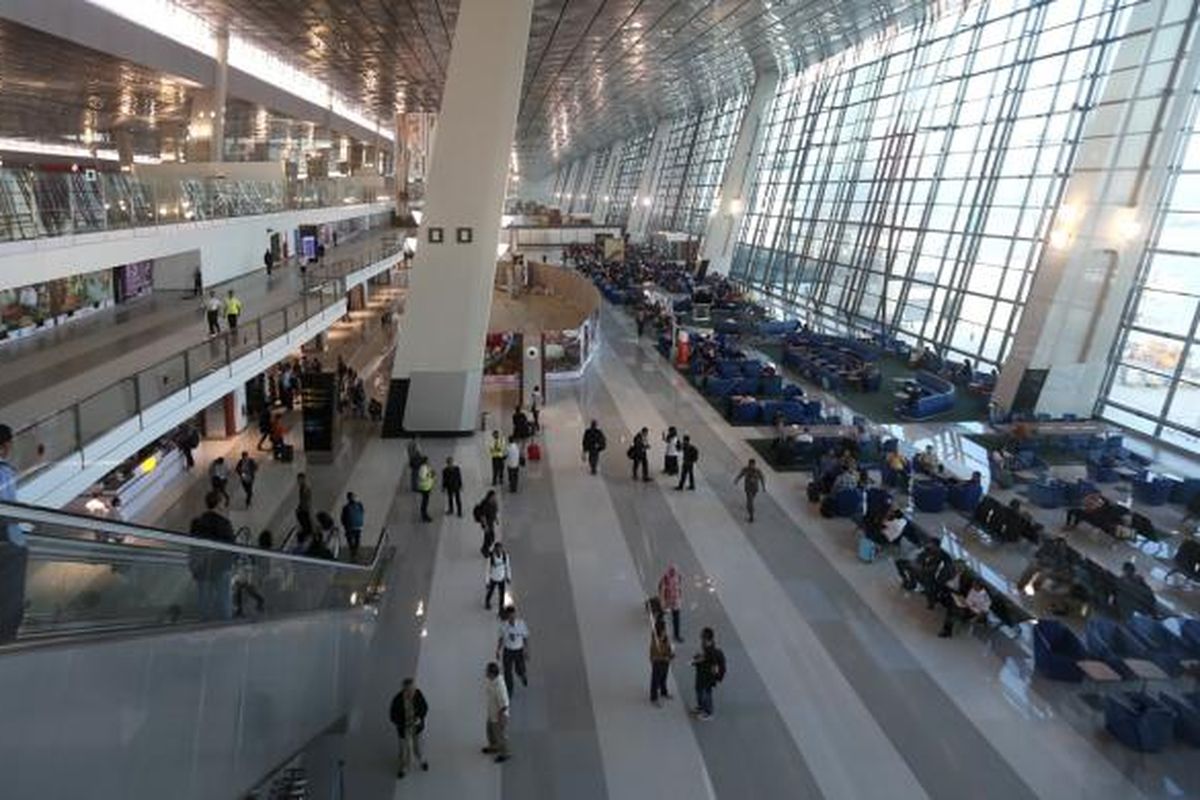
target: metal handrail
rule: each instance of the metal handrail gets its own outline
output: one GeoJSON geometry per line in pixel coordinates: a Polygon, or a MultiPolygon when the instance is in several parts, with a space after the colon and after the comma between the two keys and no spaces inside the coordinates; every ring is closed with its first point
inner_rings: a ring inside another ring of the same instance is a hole
{"type": "MultiPolygon", "coordinates": [[[[124,537],[129,536],[161,543],[175,547],[200,548],[254,557],[301,563],[357,572],[369,572],[375,569],[383,552],[387,549],[388,529],[383,527],[371,561],[363,564],[323,559],[200,538],[134,523],[115,521],[73,512],[55,510],[16,502],[8,503],[0,502],[0,521],[48,525],[80,529],[95,533],[124,537]]],[[[83,541],[79,544],[108,548],[105,552],[120,553],[112,548],[131,549],[129,544],[83,541]]],[[[52,540],[57,543],[76,541],[68,537],[40,534],[35,535],[40,539],[52,540]]]]}
{"type": "MultiPolygon", "coordinates": [[[[274,339],[308,322],[311,316],[309,295],[316,295],[316,312],[322,312],[345,294],[346,277],[351,273],[402,253],[402,243],[397,239],[356,257],[342,259],[321,270],[325,273],[318,282],[307,285],[299,297],[280,308],[247,320],[239,326],[241,331],[248,331],[255,340],[248,348],[239,343],[231,331],[222,332],[219,345],[223,350],[210,367],[192,366],[191,351],[202,344],[216,344],[215,340],[195,343],[130,375],[117,380],[65,407],[41,416],[19,428],[13,438],[19,443],[25,436],[55,419],[73,415],[73,448],[60,455],[81,450],[88,442],[100,435],[84,436],[84,407],[90,402],[132,381],[135,407],[131,416],[139,416],[150,406],[175,393],[188,389],[215,369],[226,368],[249,351],[263,348],[267,343],[264,333],[264,322],[283,313],[283,328],[270,337],[274,339]],[[141,378],[174,365],[181,359],[183,368],[183,382],[168,394],[146,400],[141,395],[141,378]],[[302,314],[288,314],[288,309],[297,304],[301,306],[302,314]],[[335,299],[326,302],[326,293],[331,290],[335,299]]],[[[52,457],[30,465],[17,464],[19,471],[25,476],[55,461],[52,457]]],[[[41,447],[44,443],[38,442],[37,455],[42,456],[41,447]]]]}

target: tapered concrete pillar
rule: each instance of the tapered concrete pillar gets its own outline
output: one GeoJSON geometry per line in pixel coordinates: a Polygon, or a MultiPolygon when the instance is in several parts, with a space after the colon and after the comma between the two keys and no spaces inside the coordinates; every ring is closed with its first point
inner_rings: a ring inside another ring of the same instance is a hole
{"type": "Polygon", "coordinates": [[[485,337],[490,314],[499,230],[512,142],[515,132],[533,0],[463,0],[460,4],[438,126],[437,152],[430,165],[425,207],[393,371],[383,429],[385,438],[411,432],[425,434],[466,434],[474,429],[479,406],[485,337]]]}
{"type": "Polygon", "coordinates": [[[731,153],[720,190],[720,205],[709,218],[701,248],[700,258],[709,260],[709,272],[728,274],[738,231],[744,214],[762,145],[762,138],[779,81],[778,74],[759,75],[731,153]]]}

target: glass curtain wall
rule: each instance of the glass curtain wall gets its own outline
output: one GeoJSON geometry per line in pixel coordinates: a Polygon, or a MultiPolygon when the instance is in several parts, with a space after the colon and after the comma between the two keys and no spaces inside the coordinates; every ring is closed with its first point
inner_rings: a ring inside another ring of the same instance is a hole
{"type": "Polygon", "coordinates": [[[1200,116],[1200,88],[1192,95],[1192,118],[1173,167],[1172,185],[1159,212],[1157,227],[1129,302],[1109,374],[1101,414],[1108,419],[1195,452],[1200,446],[1200,116]]]}
{"type": "Polygon", "coordinates": [[[655,133],[650,131],[645,134],[628,139],[622,148],[613,185],[610,204],[604,222],[608,225],[626,225],[645,164],[655,133]]]}
{"type": "Polygon", "coordinates": [[[998,365],[1008,351],[1078,137],[1084,114],[1122,33],[1128,0],[1060,0],[1026,3],[992,1],[956,8],[906,31],[892,33],[783,80],[770,110],[754,186],[735,251],[732,274],[782,312],[828,330],[885,335],[936,347],[944,356],[998,365]]]}
{"type": "Polygon", "coordinates": [[[591,176],[586,188],[584,200],[579,209],[581,213],[593,213],[597,203],[601,201],[608,188],[604,184],[604,180],[608,173],[612,149],[610,145],[596,151],[591,176]]]}

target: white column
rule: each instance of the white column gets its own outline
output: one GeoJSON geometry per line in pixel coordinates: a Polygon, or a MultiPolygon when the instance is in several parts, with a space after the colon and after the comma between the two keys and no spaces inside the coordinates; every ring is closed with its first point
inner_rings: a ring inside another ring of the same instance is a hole
{"type": "Polygon", "coordinates": [[[212,141],[211,162],[223,162],[227,97],[228,93],[228,63],[229,31],[227,25],[222,24],[217,33],[216,72],[214,84],[214,115],[212,129],[212,141]]]}
{"type": "Polygon", "coordinates": [[[502,205],[517,117],[533,0],[464,0],[460,4],[438,126],[437,157],[431,161],[427,187],[425,216],[419,231],[419,248],[411,271],[409,294],[393,369],[384,428],[385,437],[406,432],[460,434],[474,430],[480,397],[484,343],[490,315],[502,205]],[[471,243],[459,243],[458,232],[470,232],[471,243]],[[430,241],[440,231],[442,242],[430,241]]]}
{"type": "Polygon", "coordinates": [[[1111,74],[1084,125],[1074,167],[1050,229],[1010,352],[1002,370],[994,397],[1000,409],[1090,416],[1100,393],[1125,305],[1145,249],[1155,208],[1167,190],[1169,161],[1185,122],[1191,93],[1200,77],[1200,48],[1195,48],[1193,25],[1164,25],[1197,12],[1192,4],[1153,0],[1130,9],[1129,30],[1150,30],[1150,34],[1123,41],[1112,60],[1111,74]],[[1153,54],[1173,53],[1176,69],[1169,70],[1161,63],[1147,65],[1153,54]]]}
{"type": "Polygon", "coordinates": [[[778,84],[778,74],[758,75],[754,90],[744,115],[726,168],[719,195],[721,205],[709,218],[700,251],[700,258],[709,260],[709,272],[728,274],[730,268],[737,235],[753,183],[767,121],[778,84]]]}
{"type": "Polygon", "coordinates": [[[664,120],[658,124],[640,176],[638,187],[628,219],[626,229],[632,242],[644,241],[648,233],[647,227],[656,186],[658,181],[659,165],[668,138],[671,125],[669,120],[664,120]]]}

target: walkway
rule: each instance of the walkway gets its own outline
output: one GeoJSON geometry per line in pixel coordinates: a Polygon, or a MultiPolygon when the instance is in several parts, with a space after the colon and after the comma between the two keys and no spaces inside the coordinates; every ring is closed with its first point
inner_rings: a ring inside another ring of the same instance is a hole
{"type": "MultiPolygon", "coordinates": [[[[1071,687],[1034,680],[1025,651],[1000,634],[935,638],[940,619],[900,591],[890,563],[860,564],[846,522],[820,519],[804,499],[801,475],[771,476],[754,525],[747,524],[732,474],[754,451],[648,345],[636,343],[626,319],[605,309],[598,366],[578,385],[552,387],[543,416],[546,460],[528,465],[519,494],[502,496],[501,535],[512,553],[515,581],[512,593],[531,629],[530,685],[516,692],[510,729],[514,760],[500,768],[478,753],[483,737],[482,669],[495,650],[496,618],[483,609],[479,527],[469,519],[439,517],[430,525],[413,524],[416,498],[401,490],[387,512],[400,551],[347,744],[347,797],[488,800],[539,798],[789,797],[806,798],[1142,798],[1200,794],[1200,771],[1186,750],[1137,759],[1099,732],[1101,721],[1071,687]],[[659,710],[648,704],[647,632],[643,601],[668,563],[678,564],[685,576],[684,634],[671,684],[675,699],[659,710]],[[696,492],[676,492],[663,477],[648,484],[630,482],[625,452],[631,432],[647,424],[654,438],[670,422],[691,435],[702,453],[696,492]],[[387,720],[388,703],[405,675],[415,675],[432,708],[426,742],[431,769],[395,782],[395,736],[387,720]],[[714,721],[696,722],[683,712],[692,694],[689,663],[702,625],[713,626],[729,661],[729,678],[718,688],[714,721]],[[600,477],[587,475],[578,450],[583,427],[597,418],[610,439],[600,477]]],[[[434,463],[451,454],[465,465],[467,509],[482,493],[489,465],[479,437],[425,443],[434,463]]],[[[507,419],[513,397],[500,391],[487,396],[494,418],[507,419]]],[[[403,442],[379,442],[381,461],[400,466],[403,442]]]]}
{"type": "MultiPolygon", "coordinates": [[[[143,299],[98,312],[74,324],[62,326],[44,334],[5,344],[0,350],[5,367],[0,373],[0,419],[16,430],[162,360],[205,340],[207,329],[200,300],[176,291],[161,291],[143,299]]],[[[214,288],[221,296],[232,287],[245,304],[244,319],[249,320],[278,309],[299,298],[303,285],[298,268],[293,265],[275,271],[269,279],[263,269],[214,288]]],[[[396,240],[402,232],[391,227],[369,231],[328,251],[325,262],[358,258],[379,249],[385,240],[396,240]]]]}

